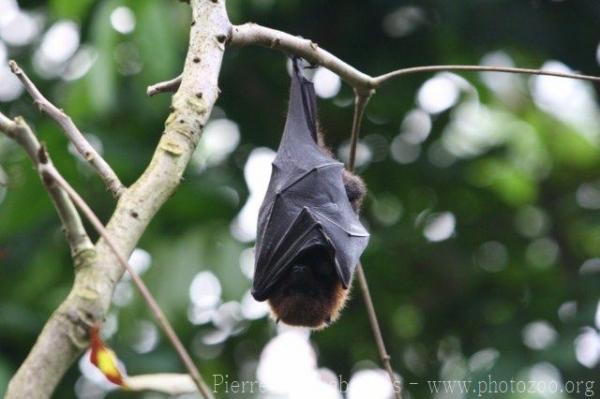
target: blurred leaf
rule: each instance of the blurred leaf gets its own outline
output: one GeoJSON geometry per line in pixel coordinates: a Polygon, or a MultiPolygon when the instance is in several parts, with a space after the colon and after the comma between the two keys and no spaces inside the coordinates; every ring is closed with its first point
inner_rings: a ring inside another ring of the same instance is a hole
{"type": "Polygon", "coordinates": [[[174,17],[173,6],[167,2],[161,1],[146,1],[138,4],[138,23],[135,34],[136,41],[139,45],[142,59],[144,76],[147,82],[154,82],[169,79],[177,74],[174,67],[180,63],[176,61],[176,50],[178,46],[172,33],[173,25],[178,22],[174,17]]]}
{"type": "Polygon", "coordinates": [[[101,3],[93,16],[91,23],[91,38],[97,52],[98,56],[92,68],[85,78],[88,86],[88,92],[92,99],[90,103],[96,113],[104,114],[115,106],[116,87],[116,70],[113,55],[114,51],[114,47],[117,42],[117,33],[112,27],[110,21],[110,15],[119,2],[118,0],[109,0],[101,3]]]}
{"type": "Polygon", "coordinates": [[[599,157],[599,152],[598,147],[590,142],[584,137],[576,132],[570,131],[565,131],[561,129],[554,134],[549,134],[549,146],[559,164],[566,166],[577,168],[589,168],[598,163],[599,157]]]}
{"type": "Polygon", "coordinates": [[[533,202],[537,195],[537,190],[534,181],[521,170],[509,164],[502,160],[492,158],[473,162],[469,167],[469,179],[478,186],[488,187],[501,197],[507,203],[514,206],[522,205],[533,202]]]}
{"type": "Polygon", "coordinates": [[[6,387],[8,386],[8,383],[12,375],[13,371],[10,366],[10,363],[7,361],[2,357],[0,357],[0,396],[4,396],[6,387]]]}
{"type": "Polygon", "coordinates": [[[74,1],[70,0],[50,0],[50,7],[52,11],[56,18],[65,18],[72,19],[78,21],[82,21],[85,17],[90,7],[94,4],[95,0],[78,0],[74,1]]]}

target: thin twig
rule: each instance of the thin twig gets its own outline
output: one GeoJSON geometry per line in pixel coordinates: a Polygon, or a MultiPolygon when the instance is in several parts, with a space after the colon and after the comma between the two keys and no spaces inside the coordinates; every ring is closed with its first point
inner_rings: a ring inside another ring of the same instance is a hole
{"type": "MultiPolygon", "coordinates": [[[[368,282],[361,263],[357,264],[357,271],[358,279],[370,324],[379,354],[382,363],[388,373],[396,399],[402,399],[401,386],[393,370],[391,363],[391,357],[387,352],[374,306],[368,285],[368,282]]],[[[366,106],[370,98],[370,95],[362,95],[358,92],[355,92],[355,104],[352,127],[350,152],[348,166],[348,171],[353,172],[355,165],[357,144],[362,120],[366,106]]]]}
{"type": "Polygon", "coordinates": [[[591,81],[596,82],[600,82],[600,77],[595,76],[538,69],[494,66],[468,65],[433,65],[431,66],[422,66],[399,69],[373,78],[374,85],[378,87],[385,82],[393,78],[417,73],[446,71],[451,72],[489,72],[510,73],[536,75],[548,76],[591,81]]]}
{"type": "Polygon", "coordinates": [[[72,256],[77,266],[80,256],[86,251],[95,249],[92,243],[86,232],[77,210],[67,194],[59,187],[47,180],[43,178],[40,167],[42,165],[47,169],[55,169],[53,164],[45,149],[40,143],[35,135],[27,123],[22,118],[18,117],[12,120],[0,112],[0,130],[13,139],[23,148],[40,174],[41,179],[53,202],[62,224],[67,242],[70,248],[72,256]]]}
{"type": "Polygon", "coordinates": [[[180,85],[182,80],[182,74],[172,79],[157,83],[147,87],[147,92],[146,90],[147,95],[151,97],[158,94],[168,92],[176,92],[180,85]]]}
{"type": "Polygon", "coordinates": [[[57,171],[53,170],[47,170],[48,177],[55,180],[60,187],[65,190],[74,203],[83,213],[96,230],[102,237],[113,252],[121,266],[125,268],[130,275],[132,280],[137,287],[157,321],[179,356],[199,390],[205,398],[212,399],[213,397],[208,386],[204,381],[199,372],[185,348],[155,299],[143,281],[120,252],[112,239],[96,215],[81,197],[57,171]]]}
{"type": "Polygon", "coordinates": [[[357,274],[359,283],[366,308],[369,320],[381,361],[389,376],[396,399],[402,399],[402,386],[393,370],[391,363],[391,357],[387,352],[374,306],[370,293],[368,282],[361,263],[357,264],[357,274]]]}
{"type": "Polygon", "coordinates": [[[366,107],[372,94],[367,95],[363,95],[355,91],[355,104],[352,124],[351,141],[349,157],[349,167],[350,171],[353,171],[355,164],[358,139],[359,134],[363,116],[366,107]]]}
{"type": "Polygon", "coordinates": [[[70,118],[65,112],[54,105],[44,96],[30,79],[14,60],[10,60],[9,65],[11,70],[21,81],[40,111],[46,113],[59,124],[66,135],[81,156],[93,167],[104,182],[108,190],[112,193],[115,198],[118,198],[124,189],[124,187],[114,171],[92,146],[70,118]]]}

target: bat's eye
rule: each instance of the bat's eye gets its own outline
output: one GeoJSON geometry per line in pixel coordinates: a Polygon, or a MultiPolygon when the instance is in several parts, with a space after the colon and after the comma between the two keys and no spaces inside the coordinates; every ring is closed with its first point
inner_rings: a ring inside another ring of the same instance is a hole
{"type": "Polygon", "coordinates": [[[307,266],[306,266],[302,264],[295,264],[292,269],[294,273],[295,273],[299,274],[304,273],[307,271],[307,266]]]}

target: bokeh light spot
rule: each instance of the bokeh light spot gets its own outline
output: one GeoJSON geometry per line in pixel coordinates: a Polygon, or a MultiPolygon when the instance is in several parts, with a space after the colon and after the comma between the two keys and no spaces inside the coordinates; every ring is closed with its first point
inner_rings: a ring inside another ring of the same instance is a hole
{"type": "Polygon", "coordinates": [[[208,308],[216,306],[220,302],[221,292],[221,285],[217,277],[211,271],[202,271],[194,277],[190,286],[189,293],[191,302],[196,306],[200,308],[208,308]]]}
{"type": "Polygon", "coordinates": [[[593,368],[600,362],[600,337],[598,333],[595,329],[589,327],[585,327],[580,335],[577,336],[574,342],[575,352],[576,358],[579,363],[588,368],[593,368]]]}
{"type": "Polygon", "coordinates": [[[436,242],[443,241],[449,238],[454,234],[456,222],[456,219],[453,213],[449,212],[443,212],[429,216],[424,229],[424,235],[429,241],[436,242]]]}
{"type": "Polygon", "coordinates": [[[318,67],[314,75],[313,80],[315,91],[318,96],[322,98],[331,98],[337,95],[341,88],[341,80],[338,75],[323,67],[318,67]]]}
{"type": "Polygon", "coordinates": [[[368,369],[358,371],[353,374],[348,386],[347,395],[347,399],[362,399],[366,398],[373,399],[388,399],[393,397],[394,389],[386,372],[379,369],[368,369]]]}
{"type": "Polygon", "coordinates": [[[474,258],[476,264],[484,270],[493,273],[498,272],[506,268],[509,258],[507,249],[502,243],[495,241],[489,241],[482,244],[476,252],[474,258]]]}
{"type": "Polygon", "coordinates": [[[402,6],[385,16],[382,22],[383,29],[388,36],[395,38],[403,37],[413,32],[426,22],[427,19],[425,11],[419,7],[411,5],[402,6]]]}
{"type": "Polygon", "coordinates": [[[211,120],[205,127],[200,142],[193,156],[194,163],[198,171],[202,171],[209,166],[214,166],[223,162],[238,146],[240,139],[240,132],[237,123],[225,118],[211,120]]]}
{"type": "Polygon", "coordinates": [[[417,96],[417,102],[422,109],[431,114],[437,114],[442,112],[455,105],[458,100],[460,92],[458,85],[448,75],[439,74],[425,82],[419,90],[417,96]]]}
{"type": "Polygon", "coordinates": [[[271,176],[272,168],[272,163],[275,158],[275,152],[268,148],[261,147],[253,150],[250,154],[244,168],[244,175],[250,194],[245,204],[230,226],[231,233],[238,241],[245,242],[253,241],[256,237],[257,226],[259,209],[265,196],[271,176]]]}
{"type": "Polygon", "coordinates": [[[553,344],[558,339],[558,334],[556,331],[547,321],[540,320],[529,323],[525,326],[522,332],[523,343],[528,347],[535,350],[541,350],[546,348],[553,344]]]}
{"type": "Polygon", "coordinates": [[[412,144],[419,144],[426,140],[431,131],[432,125],[432,121],[430,115],[426,112],[420,109],[415,109],[408,112],[402,122],[400,131],[405,141],[412,144]]]}
{"type": "Polygon", "coordinates": [[[127,34],[132,32],[135,28],[136,20],[135,15],[131,9],[127,7],[123,6],[119,6],[113,10],[110,16],[111,25],[116,31],[123,34],[127,34]]]}

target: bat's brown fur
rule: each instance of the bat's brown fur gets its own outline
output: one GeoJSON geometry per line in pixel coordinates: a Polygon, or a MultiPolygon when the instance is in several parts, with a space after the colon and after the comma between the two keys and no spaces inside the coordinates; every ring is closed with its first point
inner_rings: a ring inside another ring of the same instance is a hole
{"type": "Polygon", "coordinates": [[[337,319],[347,300],[349,290],[344,288],[334,269],[330,259],[323,249],[313,249],[301,256],[288,270],[285,275],[276,286],[268,301],[275,318],[289,325],[310,327],[316,329],[324,328],[337,319]]]}
{"type": "MultiPolygon", "coordinates": [[[[344,288],[335,270],[332,257],[323,247],[311,249],[299,257],[275,286],[268,300],[274,317],[288,325],[309,327],[315,329],[321,329],[326,327],[338,318],[349,297],[348,290],[344,288]]],[[[348,198],[355,212],[359,212],[366,189],[364,182],[357,176],[344,169],[342,177],[348,198]]],[[[330,150],[324,144],[322,135],[319,130],[318,139],[318,144],[325,153],[332,155],[330,150]]]]}

